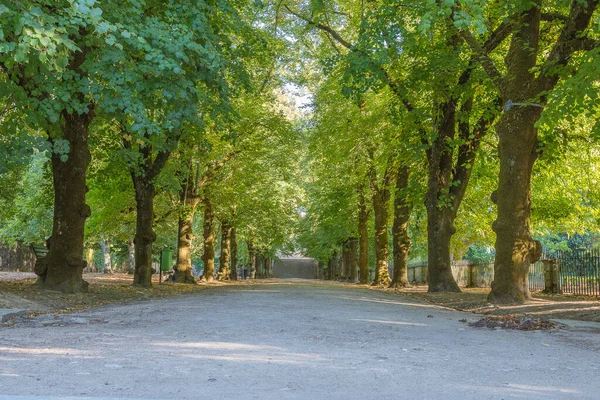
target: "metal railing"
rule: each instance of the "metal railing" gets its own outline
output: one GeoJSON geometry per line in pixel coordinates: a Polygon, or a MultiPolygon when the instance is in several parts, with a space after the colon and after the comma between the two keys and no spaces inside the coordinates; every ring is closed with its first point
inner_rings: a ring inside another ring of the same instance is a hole
{"type": "Polygon", "coordinates": [[[600,251],[592,249],[587,250],[576,250],[568,252],[559,251],[556,256],[559,272],[559,281],[560,287],[563,293],[568,293],[584,295],[591,295],[600,296],[600,283],[599,279],[600,257],[600,251]]]}
{"type": "MultiPolygon", "coordinates": [[[[544,252],[542,260],[530,265],[528,277],[530,291],[539,292],[551,289],[546,287],[552,280],[548,262],[558,269],[558,283],[555,278],[553,285],[558,289],[555,293],[564,293],[580,295],[600,296],[600,250],[593,249],[585,250],[559,251],[553,254],[544,252]]],[[[464,287],[489,287],[493,279],[493,263],[476,264],[470,263],[465,260],[460,260],[452,263],[452,272],[458,284],[464,287]]],[[[426,262],[408,266],[408,281],[422,283],[426,282],[427,270],[426,262]]]]}

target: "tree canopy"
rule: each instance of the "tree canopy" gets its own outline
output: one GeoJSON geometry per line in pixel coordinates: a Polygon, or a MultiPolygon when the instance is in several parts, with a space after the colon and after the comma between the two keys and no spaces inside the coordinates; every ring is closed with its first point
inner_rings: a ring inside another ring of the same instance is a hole
{"type": "Polygon", "coordinates": [[[394,0],[368,2],[330,1],[257,1],[235,0],[176,1],[25,0],[0,2],[0,242],[10,246],[48,241],[49,255],[35,266],[42,286],[67,292],[86,291],[81,271],[91,268],[93,249],[129,249],[121,263],[134,272],[133,284],[149,287],[160,248],[176,248],[175,282],[195,283],[194,270],[203,270],[203,280],[235,279],[238,264],[267,277],[269,260],[291,253],[314,257],[327,277],[369,283],[384,285],[400,288],[408,286],[407,267],[413,261],[427,262],[429,291],[460,291],[451,268],[452,260],[470,258],[496,260],[490,301],[506,303],[528,300],[528,267],[540,259],[543,247],[568,250],[571,237],[597,237],[600,230],[600,171],[599,112],[600,14],[597,1],[529,1],[417,0],[408,4],[394,0]]]}

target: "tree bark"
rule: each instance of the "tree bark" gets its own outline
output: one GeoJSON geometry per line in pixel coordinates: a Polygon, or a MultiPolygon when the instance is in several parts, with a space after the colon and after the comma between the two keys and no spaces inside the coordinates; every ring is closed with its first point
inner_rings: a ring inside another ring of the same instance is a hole
{"type": "Polygon", "coordinates": [[[411,244],[408,232],[408,224],[413,205],[407,195],[406,190],[408,187],[410,172],[409,168],[405,166],[400,166],[396,179],[395,195],[394,200],[394,220],[392,229],[393,241],[393,260],[394,264],[393,277],[389,288],[401,288],[410,286],[407,273],[408,258],[411,244]]]}
{"type": "Polygon", "coordinates": [[[214,215],[211,200],[207,197],[203,198],[204,208],[204,223],[203,227],[204,249],[202,258],[204,265],[204,271],[202,279],[207,282],[212,282],[214,279],[214,264],[215,248],[216,236],[214,220],[214,215]]]}
{"type": "MultiPolygon", "coordinates": [[[[541,257],[541,245],[530,236],[530,217],[531,195],[530,184],[532,168],[537,157],[537,131],[535,124],[541,115],[542,109],[537,107],[516,106],[504,112],[497,125],[499,140],[500,172],[497,191],[492,195],[492,201],[498,205],[498,216],[492,227],[496,234],[494,276],[489,300],[495,303],[521,303],[531,297],[528,286],[528,277],[529,265],[541,257]]],[[[523,14],[520,28],[513,35],[507,58],[507,77],[519,77],[519,79],[507,79],[504,97],[505,102],[509,100],[523,102],[531,98],[535,98],[539,90],[534,76],[531,70],[536,64],[541,14],[540,8],[535,5],[523,14]]]]}
{"type": "Polygon", "coordinates": [[[230,232],[230,238],[231,260],[231,279],[235,281],[238,280],[237,269],[238,260],[237,251],[237,243],[236,230],[235,225],[232,225],[230,232]]]}
{"type": "Polygon", "coordinates": [[[553,89],[558,81],[561,68],[569,63],[575,51],[588,50],[598,46],[598,41],[586,36],[586,31],[598,6],[598,1],[572,1],[569,15],[561,21],[563,25],[560,34],[547,39],[557,38],[549,52],[540,57],[540,35],[542,0],[534,0],[515,19],[509,50],[505,58],[506,74],[502,75],[493,62],[477,44],[476,40],[467,34],[463,36],[502,95],[504,112],[497,126],[499,141],[500,172],[497,191],[492,194],[492,201],[498,205],[498,216],[492,227],[496,234],[496,254],[492,287],[488,300],[497,303],[520,303],[531,297],[528,288],[528,272],[530,263],[534,262],[541,256],[541,245],[530,236],[531,172],[536,159],[538,142],[536,124],[547,101],[547,93],[553,89]],[[539,59],[545,59],[543,64],[538,65],[539,59]]]}
{"type": "Polygon", "coordinates": [[[265,276],[266,278],[270,278],[273,276],[272,271],[272,258],[268,257],[266,257],[265,260],[265,276]]]}
{"type": "Polygon", "coordinates": [[[533,240],[530,234],[530,211],[531,199],[530,180],[532,168],[537,155],[537,137],[535,123],[540,116],[530,110],[523,109],[518,111],[505,113],[497,127],[500,137],[499,149],[501,157],[499,181],[497,193],[494,197],[498,205],[498,216],[492,227],[497,236],[496,243],[496,255],[494,269],[494,278],[489,299],[495,303],[520,303],[531,298],[528,285],[529,266],[540,258],[542,250],[540,242],[533,240]]]}
{"type": "Polygon", "coordinates": [[[335,279],[335,254],[329,258],[327,265],[327,269],[325,275],[325,280],[331,280],[335,279]]]}
{"type": "Polygon", "coordinates": [[[388,227],[389,213],[388,208],[390,197],[389,182],[390,168],[389,165],[384,174],[384,178],[381,184],[377,184],[375,172],[373,169],[371,179],[373,208],[375,219],[375,253],[376,259],[375,274],[375,278],[372,285],[389,285],[391,280],[389,276],[388,263],[389,252],[388,243],[388,227]]]}
{"type": "Polygon", "coordinates": [[[152,275],[154,271],[152,265],[152,245],[156,239],[156,235],[153,229],[154,214],[153,207],[153,202],[155,194],[155,186],[143,175],[141,176],[132,171],[132,175],[135,191],[137,216],[136,214],[136,232],[134,240],[135,248],[135,256],[134,285],[149,288],[152,286],[152,275]]]}
{"type": "Polygon", "coordinates": [[[88,138],[89,126],[93,117],[93,111],[82,114],[69,114],[63,111],[62,139],[69,141],[69,149],[68,158],[65,162],[61,161],[59,154],[52,153],[52,166],[54,193],[54,204],[53,227],[48,255],[41,262],[36,265],[35,272],[38,276],[38,282],[42,288],[61,291],[66,293],[87,292],[88,284],[82,279],[82,273],[87,263],[83,260],[84,250],[84,233],[85,221],[91,214],[90,208],[85,202],[85,196],[87,191],[86,180],[86,172],[91,158],[88,146],[88,138]]]}
{"type": "Polygon", "coordinates": [[[359,192],[358,227],[359,237],[359,258],[358,262],[359,272],[359,284],[369,284],[368,250],[368,212],[366,200],[364,196],[364,190],[360,189],[359,192]]]}
{"type": "Polygon", "coordinates": [[[317,264],[317,279],[325,279],[325,265],[323,261],[318,261],[317,264]]]}
{"type": "Polygon", "coordinates": [[[109,240],[104,240],[106,241],[101,242],[101,246],[103,255],[103,273],[106,274],[112,274],[113,272],[110,249],[110,244],[109,240]]]}
{"type": "Polygon", "coordinates": [[[87,270],[91,272],[95,272],[96,268],[95,269],[94,258],[94,248],[90,247],[86,249],[86,254],[87,270]]]}
{"type": "Polygon", "coordinates": [[[340,279],[343,280],[348,280],[350,267],[349,264],[349,245],[348,240],[346,240],[343,245],[341,258],[340,279]]]}
{"type": "Polygon", "coordinates": [[[221,225],[221,248],[220,261],[218,275],[218,280],[230,280],[230,270],[231,248],[231,227],[228,221],[224,220],[221,225]]]}
{"type": "Polygon", "coordinates": [[[265,258],[261,250],[256,253],[256,274],[257,278],[264,278],[265,276],[265,258]]]}
{"type": "Polygon", "coordinates": [[[456,127],[456,106],[453,99],[449,99],[446,103],[440,106],[442,117],[436,137],[432,144],[428,154],[429,167],[428,188],[426,197],[428,245],[428,276],[429,292],[461,292],[452,274],[450,252],[450,240],[455,231],[453,223],[451,200],[448,190],[452,181],[453,153],[446,141],[454,138],[456,127]]]}
{"type": "Polygon", "coordinates": [[[190,193],[186,193],[187,188],[182,189],[182,202],[184,206],[178,221],[178,236],[177,259],[175,272],[173,276],[173,281],[180,283],[196,284],[196,281],[192,273],[192,243],[195,237],[193,230],[193,222],[196,208],[200,201],[199,197],[195,196],[190,193]]]}
{"type": "Polygon", "coordinates": [[[348,261],[349,274],[348,281],[352,283],[356,283],[357,279],[358,257],[358,246],[359,240],[354,237],[348,240],[348,248],[349,252],[348,261]]]}
{"type": "Polygon", "coordinates": [[[254,246],[252,241],[250,239],[247,244],[249,257],[249,278],[251,279],[255,279],[256,277],[256,268],[257,264],[256,259],[256,254],[254,246]]]}
{"type": "Polygon", "coordinates": [[[135,269],[135,248],[134,241],[132,238],[128,243],[128,265],[127,272],[132,274],[135,269]]]}

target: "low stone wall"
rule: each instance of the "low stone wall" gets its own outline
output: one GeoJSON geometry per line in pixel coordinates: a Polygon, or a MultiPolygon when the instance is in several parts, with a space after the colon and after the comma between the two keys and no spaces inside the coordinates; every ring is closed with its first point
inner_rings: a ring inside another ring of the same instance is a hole
{"type": "Polygon", "coordinates": [[[0,243],[0,271],[9,271],[32,272],[35,265],[36,259],[34,253],[30,250],[28,246],[19,244],[10,246],[5,244],[0,243]]]}
{"type": "MultiPolygon", "coordinates": [[[[490,287],[493,277],[493,264],[469,264],[467,261],[461,260],[460,261],[452,263],[451,267],[453,275],[458,285],[464,287],[490,287]]],[[[421,263],[408,266],[408,281],[415,283],[427,283],[427,271],[428,267],[426,263],[421,263]]]]}

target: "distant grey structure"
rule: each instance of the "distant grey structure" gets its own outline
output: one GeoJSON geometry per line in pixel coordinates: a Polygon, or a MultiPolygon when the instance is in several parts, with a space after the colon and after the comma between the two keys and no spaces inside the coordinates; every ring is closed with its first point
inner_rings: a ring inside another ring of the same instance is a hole
{"type": "Polygon", "coordinates": [[[291,278],[316,279],[316,264],[315,259],[298,256],[291,257],[281,257],[276,261],[273,270],[274,278],[282,278],[286,279],[291,278]]]}

